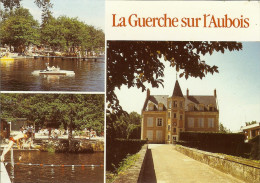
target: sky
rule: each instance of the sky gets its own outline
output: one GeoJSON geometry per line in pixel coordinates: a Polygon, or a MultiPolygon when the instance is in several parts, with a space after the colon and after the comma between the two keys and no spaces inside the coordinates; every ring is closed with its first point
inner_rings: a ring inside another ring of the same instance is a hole
{"type": "MultiPolygon", "coordinates": [[[[51,0],[52,5],[53,3],[53,8],[50,10],[53,12],[53,16],[57,18],[57,17],[65,15],[72,18],[72,17],[78,17],[79,20],[84,22],[89,25],[93,25],[94,27],[99,28],[105,30],[105,0],[51,0]]],[[[29,9],[31,14],[33,15],[35,19],[41,22],[41,9],[36,6],[33,0],[22,0],[22,3],[21,3],[23,7],[29,9]]]]}
{"type": "MultiPolygon", "coordinates": [[[[189,90],[189,95],[213,95],[214,89],[217,91],[217,99],[219,107],[219,122],[232,131],[239,130],[241,126],[245,126],[245,122],[256,120],[256,121],[260,122],[260,81],[259,83],[260,75],[260,42],[243,42],[243,51],[235,51],[231,52],[227,51],[223,54],[217,52],[212,55],[206,55],[203,59],[210,65],[215,65],[219,67],[219,73],[215,73],[214,75],[209,74],[204,78],[202,80],[198,78],[188,78],[188,81],[184,78],[178,78],[183,94],[186,95],[187,87],[189,90]]],[[[137,111],[140,115],[146,96],[146,92],[142,93],[141,89],[131,88],[129,89],[124,86],[120,90],[116,90],[116,93],[119,99],[121,106],[128,112],[137,111]]],[[[168,62],[165,66],[164,87],[157,88],[153,88],[149,85],[145,85],[150,89],[152,95],[170,95],[172,94],[176,79],[176,73],[175,68],[170,68],[168,62]]]]}

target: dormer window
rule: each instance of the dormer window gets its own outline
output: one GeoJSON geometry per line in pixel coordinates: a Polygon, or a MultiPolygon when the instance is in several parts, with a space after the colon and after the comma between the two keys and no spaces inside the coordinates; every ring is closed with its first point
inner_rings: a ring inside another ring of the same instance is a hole
{"type": "Polygon", "coordinates": [[[154,104],[153,103],[149,103],[148,105],[148,109],[149,111],[153,111],[154,109],[154,104]]]}
{"type": "Polygon", "coordinates": [[[214,107],[211,103],[208,107],[209,112],[210,111],[214,111],[214,107]]]}
{"type": "Polygon", "coordinates": [[[199,106],[199,111],[204,111],[204,106],[205,105],[201,104],[199,106]]]}
{"type": "Polygon", "coordinates": [[[189,104],[188,109],[190,111],[194,111],[194,105],[193,104],[189,104]]]}
{"type": "Polygon", "coordinates": [[[160,102],[158,106],[159,110],[159,111],[163,111],[163,104],[161,103],[160,102]]]}

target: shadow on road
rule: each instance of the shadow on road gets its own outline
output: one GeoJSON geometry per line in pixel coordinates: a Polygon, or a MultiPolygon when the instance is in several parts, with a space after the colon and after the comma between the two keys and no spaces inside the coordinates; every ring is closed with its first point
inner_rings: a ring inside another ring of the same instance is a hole
{"type": "Polygon", "coordinates": [[[156,176],[155,172],[154,167],[153,159],[151,149],[147,149],[146,160],[144,166],[144,170],[142,178],[140,181],[142,183],[157,183],[156,176]]]}

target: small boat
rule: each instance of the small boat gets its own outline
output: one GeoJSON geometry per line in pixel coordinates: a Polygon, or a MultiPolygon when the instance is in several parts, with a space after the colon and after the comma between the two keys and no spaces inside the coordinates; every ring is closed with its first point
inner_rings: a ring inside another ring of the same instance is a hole
{"type": "Polygon", "coordinates": [[[55,75],[70,76],[74,76],[75,74],[75,72],[73,71],[64,70],[60,70],[60,69],[58,66],[57,68],[53,66],[54,67],[49,67],[45,70],[36,70],[31,73],[34,75],[55,75]]]}
{"type": "Polygon", "coordinates": [[[14,61],[14,58],[9,57],[5,56],[1,58],[1,61],[14,61]]]}

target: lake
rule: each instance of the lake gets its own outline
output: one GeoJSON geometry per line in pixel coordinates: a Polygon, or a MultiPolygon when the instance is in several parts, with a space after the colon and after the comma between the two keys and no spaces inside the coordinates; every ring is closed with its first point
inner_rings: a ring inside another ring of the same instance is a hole
{"type": "Polygon", "coordinates": [[[13,61],[1,61],[1,91],[71,91],[94,92],[104,92],[105,74],[105,62],[104,58],[94,61],[94,59],[89,60],[85,61],[81,60],[73,60],[67,59],[61,60],[60,58],[50,59],[39,59],[28,58],[26,59],[16,59],[13,61]],[[68,76],[60,76],[54,75],[48,76],[44,75],[38,76],[32,75],[33,70],[44,70],[48,61],[50,66],[59,66],[61,70],[69,70],[75,72],[75,76],[70,77],[68,76]]]}
{"type": "MultiPolygon", "coordinates": [[[[91,153],[87,154],[83,153],[78,154],[74,153],[52,153],[36,151],[14,151],[14,163],[21,163],[18,165],[16,164],[13,169],[10,163],[6,165],[8,173],[12,179],[10,180],[14,183],[86,183],[100,183],[104,182],[104,169],[103,165],[104,159],[104,153],[91,153]],[[69,166],[65,165],[83,165],[100,165],[95,167],[69,166]],[[28,163],[35,164],[43,164],[43,166],[30,165],[28,163]],[[52,165],[64,165],[64,167],[60,166],[44,166],[45,165],[52,165]],[[22,156],[21,160],[19,160],[19,156],[22,156]]],[[[6,161],[10,162],[10,151],[6,156],[6,161]]]]}

